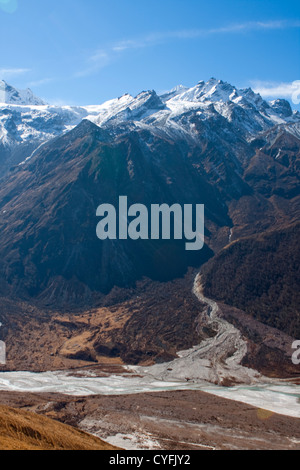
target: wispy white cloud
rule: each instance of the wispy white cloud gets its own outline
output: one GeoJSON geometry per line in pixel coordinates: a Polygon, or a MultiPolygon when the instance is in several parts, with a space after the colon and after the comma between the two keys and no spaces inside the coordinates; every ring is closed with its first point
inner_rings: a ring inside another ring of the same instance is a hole
{"type": "Polygon", "coordinates": [[[29,82],[28,85],[30,87],[39,87],[52,82],[55,80],[52,78],[44,78],[42,79],[41,79],[29,82]]]}
{"type": "Polygon", "coordinates": [[[276,21],[253,21],[241,23],[234,24],[223,27],[208,30],[209,34],[234,33],[256,31],[262,31],[288,29],[300,28],[300,20],[278,20],[276,21]]]}
{"type": "Polygon", "coordinates": [[[77,78],[93,74],[109,64],[123,53],[130,50],[139,49],[156,46],[172,41],[177,40],[193,39],[217,35],[234,34],[240,34],[255,31],[267,31],[287,29],[300,28],[300,20],[278,20],[276,21],[255,21],[231,24],[215,28],[192,29],[158,32],[151,33],[137,38],[131,38],[119,41],[107,48],[96,50],[88,60],[86,66],[80,71],[76,73],[77,78]]]}
{"type": "Polygon", "coordinates": [[[255,92],[260,94],[264,98],[284,98],[289,99],[295,104],[299,104],[300,102],[299,98],[300,94],[300,80],[296,80],[292,82],[281,82],[259,81],[252,81],[251,84],[252,87],[255,92]]]}
{"type": "Polygon", "coordinates": [[[105,64],[109,57],[107,52],[103,50],[98,50],[97,52],[90,57],[90,62],[95,62],[93,63],[101,64],[101,63],[105,64]]]}
{"type": "Polygon", "coordinates": [[[80,78],[88,76],[93,74],[97,72],[108,65],[112,59],[112,55],[110,51],[106,51],[101,49],[94,52],[92,56],[88,58],[87,62],[85,67],[84,67],[79,71],[75,73],[75,78],[80,78]]]}
{"type": "Polygon", "coordinates": [[[15,77],[21,75],[31,72],[31,70],[30,69],[22,68],[1,68],[0,71],[0,79],[7,80],[15,77]]]}
{"type": "Polygon", "coordinates": [[[191,39],[195,38],[221,34],[230,34],[257,31],[265,31],[287,29],[300,28],[300,20],[291,21],[285,20],[280,20],[276,21],[255,21],[240,23],[236,23],[215,28],[178,30],[153,33],[140,38],[124,40],[115,44],[112,49],[115,52],[122,52],[129,49],[136,49],[154,45],[158,45],[164,42],[175,39],[191,39]]]}

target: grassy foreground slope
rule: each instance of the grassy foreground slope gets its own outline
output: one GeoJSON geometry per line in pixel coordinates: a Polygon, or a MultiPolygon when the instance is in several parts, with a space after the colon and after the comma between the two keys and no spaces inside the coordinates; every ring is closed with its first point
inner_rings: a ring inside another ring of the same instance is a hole
{"type": "Polygon", "coordinates": [[[98,438],[66,425],[42,416],[37,415],[26,411],[18,410],[4,406],[0,406],[0,450],[114,450],[116,449],[98,438]]]}

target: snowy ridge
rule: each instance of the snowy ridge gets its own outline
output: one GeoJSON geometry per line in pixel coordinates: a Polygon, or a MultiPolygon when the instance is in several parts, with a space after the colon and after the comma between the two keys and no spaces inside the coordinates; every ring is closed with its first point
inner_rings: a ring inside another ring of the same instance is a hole
{"type": "MultiPolygon", "coordinates": [[[[34,96],[31,90],[20,91],[10,86],[5,81],[0,81],[0,145],[14,150],[25,143],[34,147],[30,153],[41,144],[67,132],[77,126],[83,119],[87,119],[98,126],[108,128],[115,136],[124,131],[122,125],[144,128],[154,133],[174,138],[183,138],[189,141],[198,141],[203,134],[203,123],[206,123],[205,132],[209,135],[215,122],[220,132],[231,132],[235,140],[240,137],[249,141],[277,126],[287,127],[288,131],[298,137],[300,125],[300,113],[292,111],[290,104],[284,100],[264,101],[261,96],[250,89],[238,89],[228,83],[212,78],[206,82],[202,81],[192,88],[188,88],[182,85],[174,88],[169,92],[159,95],[154,91],[143,91],[135,97],[127,94],[99,105],[83,106],[53,106],[45,104],[42,100],[34,96]]],[[[30,156],[25,154],[23,160],[30,156]]]]}
{"type": "Polygon", "coordinates": [[[40,105],[9,105],[0,103],[0,142],[5,146],[10,146],[30,142],[45,142],[72,129],[80,123],[87,116],[99,113],[100,107],[95,106],[87,107],[80,107],[40,105]]]}
{"type": "Polygon", "coordinates": [[[134,98],[128,94],[118,99],[106,102],[102,105],[98,116],[86,117],[99,126],[115,126],[123,122],[137,122],[141,124],[164,128],[164,131],[168,132],[167,128],[175,132],[193,133],[191,122],[196,117],[202,120],[206,120],[218,115],[223,117],[230,123],[237,124],[242,135],[249,137],[270,129],[275,125],[295,123],[300,123],[300,113],[293,113],[289,103],[284,100],[276,100],[268,103],[250,89],[240,90],[225,82],[213,78],[206,82],[200,82],[194,87],[188,88],[181,85],[159,96],[154,91],[144,92],[134,98]]]}
{"type": "Polygon", "coordinates": [[[0,80],[0,103],[11,104],[29,105],[33,105],[38,106],[47,104],[43,100],[35,96],[30,89],[23,90],[19,90],[7,84],[4,80],[0,80]]]}

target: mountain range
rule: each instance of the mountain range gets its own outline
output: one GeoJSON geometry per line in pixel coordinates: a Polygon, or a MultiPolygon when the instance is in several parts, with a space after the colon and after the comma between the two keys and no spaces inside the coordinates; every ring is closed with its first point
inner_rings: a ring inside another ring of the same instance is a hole
{"type": "Polygon", "coordinates": [[[0,80],[0,116],[1,172],[9,170],[9,165],[18,164],[30,157],[33,151],[42,144],[71,130],[85,118],[102,127],[114,128],[117,133],[120,123],[131,123],[140,128],[160,131],[174,138],[181,138],[190,142],[198,142],[199,132],[193,118],[204,126],[207,121],[220,120],[220,124],[234,124],[237,141],[241,138],[251,139],[257,134],[279,126],[285,126],[289,133],[299,137],[300,113],[292,110],[288,102],[280,99],[268,103],[250,89],[239,90],[221,80],[211,79],[207,83],[199,82],[193,89],[179,86],[170,91],[159,96],[153,91],[142,92],[135,98],[128,94],[100,105],[88,106],[52,106],[35,96],[30,89],[23,91],[16,89],[0,80]]]}
{"type": "MultiPolygon", "coordinates": [[[[281,262],[285,255],[295,257],[291,262],[294,284],[299,278],[299,262],[296,239],[298,231],[299,204],[300,115],[283,99],[267,102],[250,89],[239,89],[225,82],[213,78],[190,88],[180,86],[162,94],[146,90],[134,97],[128,94],[100,105],[77,107],[47,105],[29,91],[22,93],[1,81],[3,102],[0,106],[0,291],[3,298],[38,304],[39,308],[67,310],[94,306],[114,289],[135,289],[136,283],[145,278],[161,283],[184,277],[189,268],[202,268],[205,292],[221,302],[244,311],[271,327],[277,327],[293,336],[300,333],[300,324],[297,297],[286,273],[290,264],[281,262]],[[183,242],[177,240],[137,241],[98,240],[96,236],[96,210],[100,203],[117,204],[119,195],[127,195],[129,204],[201,204],[205,204],[205,248],[196,254],[185,251],[183,242]],[[262,278],[269,278],[273,281],[262,283],[262,278]],[[276,303],[278,293],[284,300],[276,303]]],[[[97,338],[98,351],[113,351],[114,343],[110,337],[108,348],[97,338]]]]}

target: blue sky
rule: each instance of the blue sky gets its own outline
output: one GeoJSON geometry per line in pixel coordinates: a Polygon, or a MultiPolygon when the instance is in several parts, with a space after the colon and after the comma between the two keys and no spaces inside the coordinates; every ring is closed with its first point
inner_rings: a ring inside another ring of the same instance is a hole
{"type": "Polygon", "coordinates": [[[294,89],[293,82],[300,79],[300,2],[289,0],[282,1],[272,0],[212,0],[208,1],[196,0],[64,0],[0,0],[0,78],[19,88],[29,87],[38,95],[53,104],[95,104],[121,95],[127,92],[135,95],[143,90],[154,89],[159,92],[170,89],[179,84],[193,87],[198,81],[216,77],[240,87],[252,86],[266,97],[279,96],[290,98],[294,89]]]}

